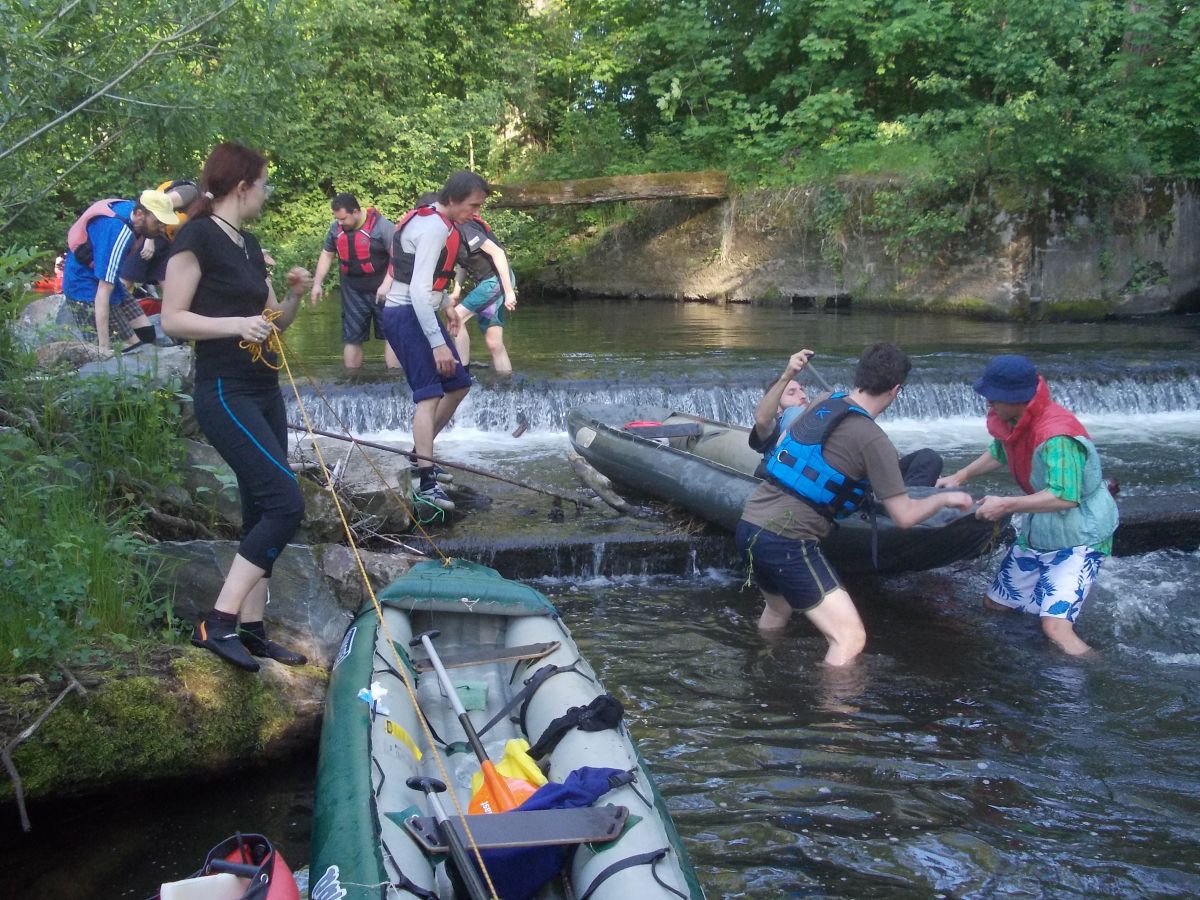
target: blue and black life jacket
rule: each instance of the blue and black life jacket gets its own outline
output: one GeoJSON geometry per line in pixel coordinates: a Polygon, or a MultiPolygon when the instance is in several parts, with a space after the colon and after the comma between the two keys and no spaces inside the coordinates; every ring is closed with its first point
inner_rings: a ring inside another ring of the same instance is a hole
{"type": "Polygon", "coordinates": [[[872,418],[867,410],[848,401],[845,393],[837,393],[812,406],[791,423],[765,461],[765,471],[769,479],[807,503],[827,519],[843,518],[863,506],[869,496],[870,484],[864,479],[852,479],[829,463],[823,455],[824,445],[832,431],[849,415],[856,414],[872,418]]]}

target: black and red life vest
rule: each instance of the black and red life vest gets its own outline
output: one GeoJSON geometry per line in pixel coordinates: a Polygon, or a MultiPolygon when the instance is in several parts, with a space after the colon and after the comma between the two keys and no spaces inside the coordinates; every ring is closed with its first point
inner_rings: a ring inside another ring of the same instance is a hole
{"type": "Polygon", "coordinates": [[[401,237],[404,227],[416,216],[438,215],[449,230],[445,244],[439,256],[434,273],[432,291],[443,291],[452,283],[454,275],[454,266],[459,252],[460,236],[456,227],[443,213],[430,205],[411,210],[402,217],[397,224],[392,245],[391,264],[393,277],[396,282],[411,284],[415,263],[415,254],[402,251],[401,237]]]}
{"type": "Polygon", "coordinates": [[[359,227],[350,233],[341,229],[335,240],[336,252],[340,261],[341,276],[350,280],[352,284],[370,282],[376,287],[382,282],[387,264],[387,248],[379,247],[372,253],[371,233],[380,217],[377,211],[374,207],[366,209],[366,217],[359,227]]]}
{"type": "MultiPolygon", "coordinates": [[[[469,247],[469,236],[460,246],[458,264],[464,267],[473,280],[478,283],[490,278],[498,276],[498,272],[491,256],[485,253],[478,247],[469,247]]],[[[478,214],[472,216],[471,222],[465,224],[473,224],[482,230],[485,240],[490,240],[498,246],[502,246],[490,227],[478,214]]]]}

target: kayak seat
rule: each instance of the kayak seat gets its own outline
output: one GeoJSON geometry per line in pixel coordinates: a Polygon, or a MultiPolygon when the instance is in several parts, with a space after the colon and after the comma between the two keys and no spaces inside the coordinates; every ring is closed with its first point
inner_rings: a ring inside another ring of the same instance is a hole
{"type": "MultiPolygon", "coordinates": [[[[612,841],[620,836],[629,814],[627,807],[608,804],[603,806],[536,810],[529,811],[517,810],[500,813],[467,815],[467,822],[475,845],[482,849],[550,846],[612,841]]],[[[445,853],[448,849],[438,824],[432,817],[413,815],[403,819],[405,827],[428,853],[445,853]]],[[[447,822],[459,835],[462,842],[469,846],[470,840],[460,817],[449,817],[447,822]]]]}
{"type": "Polygon", "coordinates": [[[762,460],[762,455],[749,448],[747,431],[740,429],[724,429],[704,435],[690,451],[697,456],[747,474],[752,474],[762,460]]]}
{"type": "Polygon", "coordinates": [[[686,439],[699,437],[703,430],[701,424],[693,422],[675,423],[631,422],[622,427],[624,431],[645,439],[663,443],[669,442],[672,446],[676,446],[676,439],[686,439]]]}

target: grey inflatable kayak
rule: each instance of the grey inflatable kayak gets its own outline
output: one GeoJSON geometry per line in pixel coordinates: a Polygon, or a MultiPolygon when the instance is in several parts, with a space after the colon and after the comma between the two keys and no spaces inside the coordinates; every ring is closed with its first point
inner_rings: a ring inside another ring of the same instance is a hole
{"type": "MultiPolygon", "coordinates": [[[[748,445],[748,429],[685,414],[669,408],[595,404],[573,408],[567,418],[568,435],[575,451],[616,485],[679,507],[731,532],[739,521],[744,503],[759,481],[753,474],[761,459],[748,445]]],[[[980,555],[999,544],[1003,525],[975,519],[974,514],[945,509],[924,523],[907,530],[896,527],[883,513],[872,519],[865,512],[839,521],[821,546],[826,556],[842,572],[896,573],[931,569],[980,555]],[[872,528],[877,529],[877,567],[872,561],[872,528]]],[[[909,494],[917,496],[935,489],[913,487],[909,494]]]]}

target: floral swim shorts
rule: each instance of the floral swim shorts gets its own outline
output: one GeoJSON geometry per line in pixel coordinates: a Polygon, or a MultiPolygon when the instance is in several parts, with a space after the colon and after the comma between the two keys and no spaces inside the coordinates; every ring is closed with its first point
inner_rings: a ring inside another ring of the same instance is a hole
{"type": "Polygon", "coordinates": [[[1018,611],[1075,622],[1085,600],[1100,570],[1105,554],[1086,546],[1082,546],[1042,552],[1012,544],[1004,558],[987,594],[988,598],[996,603],[1018,611]]]}

